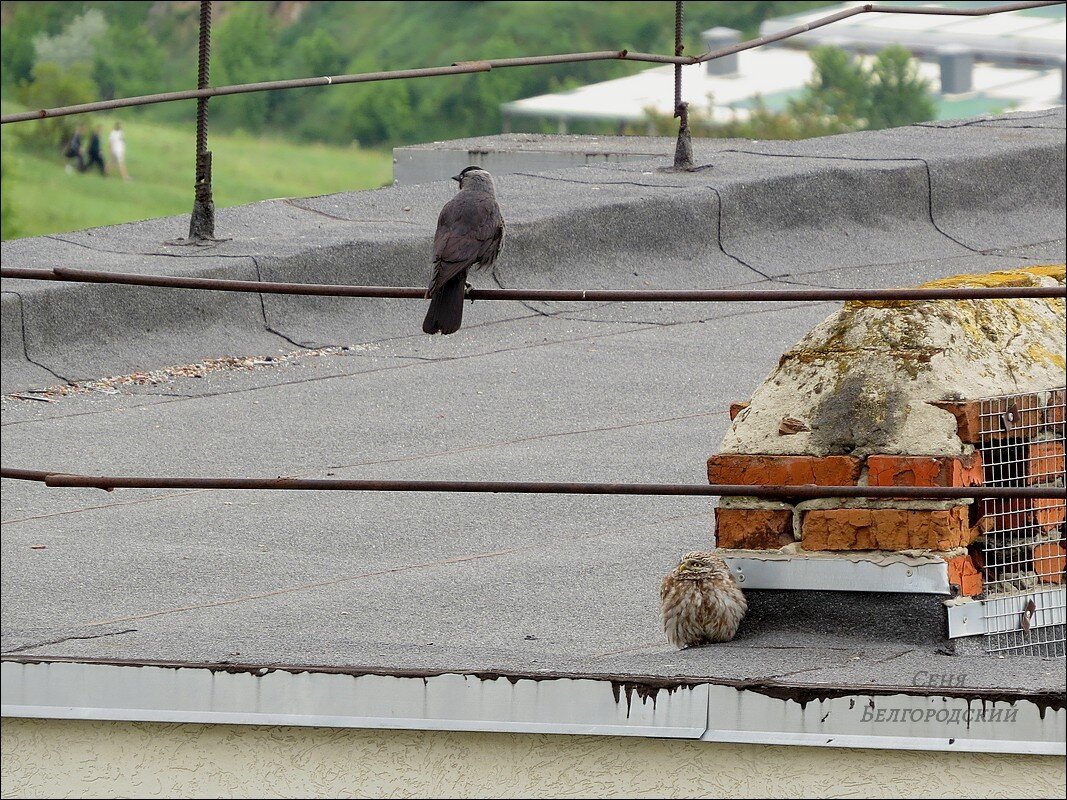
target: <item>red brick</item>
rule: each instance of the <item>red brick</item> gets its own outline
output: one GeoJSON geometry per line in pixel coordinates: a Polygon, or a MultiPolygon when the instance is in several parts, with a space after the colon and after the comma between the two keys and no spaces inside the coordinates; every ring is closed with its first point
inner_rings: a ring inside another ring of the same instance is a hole
{"type": "Polygon", "coordinates": [[[1062,542],[1046,542],[1034,546],[1033,553],[1033,568],[1042,582],[1059,584],[1064,582],[1064,571],[1067,564],[1067,552],[1062,542]]]}
{"type": "Polygon", "coordinates": [[[981,571],[971,554],[966,554],[947,560],[949,582],[959,587],[961,595],[972,597],[982,593],[982,578],[981,571]]]}
{"type": "Polygon", "coordinates": [[[1047,483],[1053,483],[1057,477],[1064,477],[1064,447],[1062,442],[1047,441],[1049,442],[1033,442],[1028,445],[1028,480],[1031,485],[1047,483]]]}
{"type": "Polygon", "coordinates": [[[1044,421],[1047,426],[1057,428],[1062,432],[1064,426],[1065,406],[1065,401],[1067,393],[1065,390],[1057,390],[1052,392],[1044,411],[1044,421]]]}
{"type": "Polygon", "coordinates": [[[734,402],[730,404],[729,412],[730,420],[733,421],[741,411],[749,407],[749,402],[734,402]]]}
{"type": "Polygon", "coordinates": [[[933,405],[948,411],[956,418],[958,436],[965,443],[980,444],[984,435],[988,438],[997,439],[1012,435],[1018,435],[1018,428],[1029,429],[1042,425],[1044,413],[1035,394],[1014,396],[988,401],[987,411],[995,412],[987,416],[981,416],[981,403],[977,401],[952,401],[934,402],[933,405]],[[1003,416],[1012,411],[1013,420],[1007,421],[1003,416]]]}
{"type": "Polygon", "coordinates": [[[977,444],[981,442],[980,431],[980,411],[978,402],[936,402],[932,404],[952,413],[956,420],[957,434],[963,443],[977,444]]]}
{"type": "Polygon", "coordinates": [[[775,485],[793,486],[813,484],[823,486],[855,485],[860,473],[861,459],[849,456],[830,456],[822,457],[795,455],[785,455],[717,454],[708,459],[708,478],[710,484],[775,485]]]}
{"type": "Polygon", "coordinates": [[[979,524],[985,532],[996,531],[1022,530],[1031,526],[1032,516],[1032,501],[1027,498],[986,498],[982,501],[982,517],[979,524]]]}
{"type": "Polygon", "coordinates": [[[1067,518],[1067,503],[1062,499],[1046,498],[1036,498],[1032,500],[1033,506],[1033,516],[1034,524],[1045,532],[1049,532],[1061,526],[1067,518]]]}
{"type": "Polygon", "coordinates": [[[813,510],[804,514],[801,527],[802,547],[806,550],[853,550],[876,549],[879,538],[887,540],[891,535],[900,537],[899,541],[893,541],[887,549],[906,549],[909,545],[907,537],[907,520],[905,511],[893,509],[880,509],[876,518],[870,509],[832,509],[828,510],[813,510]],[[876,529],[881,531],[880,538],[876,529]]]}
{"type": "Polygon", "coordinates": [[[759,509],[715,508],[716,526],[716,547],[727,549],[776,549],[794,542],[793,529],[793,513],[791,509],[759,509]]]}
{"type": "Polygon", "coordinates": [[[982,464],[980,454],[976,452],[968,456],[924,456],[872,455],[867,458],[868,484],[872,486],[913,486],[932,487],[973,486],[982,484],[982,464]]]}
{"type": "Polygon", "coordinates": [[[968,526],[968,514],[965,506],[956,506],[947,510],[922,510],[883,508],[866,509],[862,508],[821,509],[805,512],[802,521],[802,547],[806,550],[895,550],[916,549],[947,550],[969,544],[978,532],[968,526]]]}

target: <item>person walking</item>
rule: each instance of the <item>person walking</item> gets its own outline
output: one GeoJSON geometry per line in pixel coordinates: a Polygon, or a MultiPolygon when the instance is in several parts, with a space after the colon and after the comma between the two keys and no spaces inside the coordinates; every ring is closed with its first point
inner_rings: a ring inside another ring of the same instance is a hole
{"type": "Polygon", "coordinates": [[[120,122],[116,122],[113,129],[109,135],[109,148],[113,159],[123,180],[129,181],[130,177],[127,171],[125,160],[126,147],[123,133],[120,122]]]}
{"type": "Polygon", "coordinates": [[[76,169],[80,172],[85,170],[85,164],[82,152],[83,127],[77,126],[74,131],[63,152],[64,157],[70,162],[66,166],[66,173],[71,173],[76,169]]]}
{"type": "Polygon", "coordinates": [[[100,136],[98,126],[93,126],[90,132],[89,142],[87,150],[87,159],[82,169],[86,171],[95,166],[98,167],[102,176],[106,176],[106,166],[102,157],[100,136]]]}

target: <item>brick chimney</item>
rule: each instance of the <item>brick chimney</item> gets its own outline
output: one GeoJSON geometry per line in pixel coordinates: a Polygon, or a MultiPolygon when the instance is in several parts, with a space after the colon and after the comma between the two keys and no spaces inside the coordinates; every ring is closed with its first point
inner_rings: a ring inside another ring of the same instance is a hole
{"type": "MultiPolygon", "coordinates": [[[[900,486],[1063,485],[1064,329],[1063,299],[1014,299],[986,301],[848,302],[789,350],[748,402],[731,406],[732,424],[718,453],[707,460],[711,484],[740,484],[900,486]]],[[[946,562],[950,581],[966,596],[982,592],[983,553],[998,530],[1026,540],[1026,552],[1003,567],[1028,573],[1030,582],[1061,583],[1064,563],[1064,502],[1056,500],[1013,503],[960,501],[833,499],[771,501],[727,496],[716,509],[716,543],[719,550],[775,553],[775,558],[811,556],[846,559],[887,553],[941,557],[946,562]]],[[[1063,285],[1063,265],[954,277],[925,286],[1063,285]]]]}

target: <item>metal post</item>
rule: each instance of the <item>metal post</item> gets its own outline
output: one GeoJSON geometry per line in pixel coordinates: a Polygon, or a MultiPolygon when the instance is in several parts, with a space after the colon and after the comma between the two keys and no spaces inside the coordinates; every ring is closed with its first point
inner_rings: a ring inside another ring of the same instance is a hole
{"type": "MultiPolygon", "coordinates": [[[[694,167],[691,136],[688,126],[688,116],[687,103],[682,101],[682,63],[674,63],[675,87],[674,103],[675,109],[674,117],[680,118],[680,123],[674,158],[674,168],[680,170],[688,170],[694,167]]],[[[675,56],[680,57],[684,49],[683,38],[683,26],[684,4],[683,0],[676,0],[675,7],[675,56]]]]}
{"type": "MultiPolygon", "coordinates": [[[[214,209],[211,180],[211,153],[207,149],[208,97],[197,99],[196,162],[195,195],[190,223],[189,238],[193,240],[214,239],[214,209]]],[[[212,0],[200,0],[200,15],[197,89],[207,88],[209,83],[211,15],[212,0]]]]}
{"type": "MultiPolygon", "coordinates": [[[[208,97],[197,97],[195,178],[194,201],[190,221],[188,238],[168,241],[170,245],[201,245],[216,241],[214,225],[214,205],[212,193],[212,154],[207,149],[208,97]]],[[[207,89],[209,84],[211,15],[212,5],[210,0],[200,0],[198,68],[197,89],[207,89]]]]}

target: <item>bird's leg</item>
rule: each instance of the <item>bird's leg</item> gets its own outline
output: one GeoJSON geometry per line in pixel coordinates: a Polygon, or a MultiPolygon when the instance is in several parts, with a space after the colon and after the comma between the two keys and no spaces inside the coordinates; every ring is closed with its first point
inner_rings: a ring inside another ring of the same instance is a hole
{"type": "MultiPolygon", "coordinates": [[[[465,295],[469,295],[470,292],[475,288],[469,281],[465,281],[465,295]]],[[[475,298],[471,297],[469,302],[473,303],[475,298]]]]}

